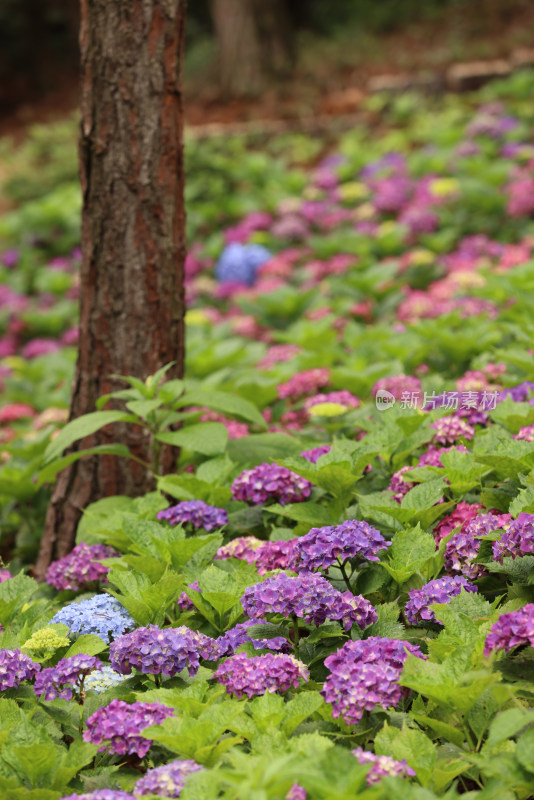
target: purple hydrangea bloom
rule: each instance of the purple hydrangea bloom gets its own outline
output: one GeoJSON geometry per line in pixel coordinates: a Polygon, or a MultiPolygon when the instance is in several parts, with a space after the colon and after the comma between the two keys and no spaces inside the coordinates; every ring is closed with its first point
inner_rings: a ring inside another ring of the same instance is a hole
{"type": "Polygon", "coordinates": [[[102,662],[96,657],[83,654],[76,654],[72,656],[63,658],[53,667],[42,669],[36,677],[34,687],[35,693],[39,696],[44,695],[46,702],[58,698],[69,700],[73,699],[73,691],[78,696],[83,689],[85,677],[92,671],[102,667],[102,662]]]}
{"type": "Polygon", "coordinates": [[[526,402],[534,400],[534,382],[525,381],[515,386],[503,389],[498,395],[497,402],[501,402],[509,397],[516,402],[526,402]]]}
{"type": "Polygon", "coordinates": [[[457,575],[453,577],[447,576],[432,580],[419,589],[410,589],[409,594],[410,598],[405,607],[406,619],[412,624],[417,624],[422,621],[437,621],[434,612],[429,608],[433,604],[439,604],[446,603],[461,593],[462,588],[469,592],[478,592],[478,587],[470,583],[463,577],[457,575]]]}
{"type": "Polygon", "coordinates": [[[315,464],[321,456],[327,454],[331,449],[331,445],[321,445],[302,452],[301,451],[300,456],[304,458],[310,462],[315,464]]]}
{"type": "Polygon", "coordinates": [[[296,547],[299,571],[311,571],[321,569],[326,569],[333,564],[357,557],[369,561],[379,561],[377,553],[390,546],[379,531],[365,521],[349,520],[337,526],[327,526],[319,528],[313,528],[305,535],[296,540],[296,547]]]}
{"type": "MultiPolygon", "coordinates": [[[[195,610],[194,604],[184,590],[180,595],[177,601],[177,604],[181,611],[195,610]]],[[[200,592],[200,588],[197,579],[190,584],[188,584],[188,589],[195,591],[200,592]]]]}
{"type": "Polygon", "coordinates": [[[349,591],[342,593],[337,590],[323,577],[316,574],[291,577],[282,573],[247,588],[241,601],[246,617],[257,620],[264,618],[266,614],[280,614],[285,617],[295,616],[315,625],[320,625],[328,619],[341,621],[347,631],[355,623],[363,629],[377,620],[376,611],[369,601],[361,596],[355,596],[349,591]]]}
{"type": "Polygon", "coordinates": [[[387,489],[394,493],[393,496],[396,502],[400,503],[405,495],[415,486],[415,482],[409,480],[403,477],[413,469],[411,466],[406,465],[392,475],[390,482],[387,489]]]}
{"type": "Polygon", "coordinates": [[[230,657],[218,667],[214,675],[229,693],[241,699],[245,694],[248,698],[274,692],[283,693],[291,687],[298,688],[300,681],[309,679],[309,672],[303,664],[291,655],[281,654],[267,654],[260,656],[249,657],[244,652],[230,657]]]}
{"type": "Polygon", "coordinates": [[[218,548],[215,559],[221,559],[234,558],[243,560],[250,564],[254,563],[256,559],[256,551],[263,545],[263,541],[253,536],[245,536],[239,537],[218,548]]]}
{"type": "Polygon", "coordinates": [[[414,777],[417,774],[407,764],[405,759],[398,761],[387,755],[382,755],[378,756],[371,752],[363,750],[360,746],[351,751],[361,765],[373,764],[366,778],[367,785],[371,785],[380,781],[383,776],[394,776],[405,777],[410,776],[414,777]]]}
{"type": "Polygon", "coordinates": [[[498,515],[489,513],[475,517],[463,530],[454,534],[447,543],[445,551],[445,566],[447,570],[461,574],[473,580],[487,574],[485,566],[473,563],[479,553],[481,542],[480,537],[491,533],[508,525],[510,518],[510,514],[498,515]]]}
{"type": "Polygon", "coordinates": [[[194,760],[188,759],[172,761],[162,766],[148,770],[146,774],[136,782],[134,789],[135,793],[139,795],[155,794],[167,798],[176,798],[180,797],[181,792],[184,787],[187,777],[192,773],[204,769],[204,767],[198,764],[194,760]]]}
{"type": "Polygon", "coordinates": [[[433,439],[438,443],[443,444],[453,444],[461,437],[468,440],[473,439],[475,432],[474,427],[458,416],[452,415],[451,416],[443,417],[435,421],[431,426],[436,432],[433,439]]]}
{"type": "Polygon", "coordinates": [[[534,553],[534,514],[524,513],[520,513],[517,519],[512,521],[501,536],[500,540],[493,542],[492,549],[494,559],[502,563],[503,557],[508,556],[514,559],[525,555],[534,553]]]}
{"type": "Polygon", "coordinates": [[[306,800],[307,796],[307,793],[305,789],[297,783],[294,783],[290,789],[285,798],[285,800],[306,800]]]}
{"type": "Polygon", "coordinates": [[[245,643],[252,643],[255,649],[267,649],[282,652],[291,652],[291,643],[284,636],[277,636],[269,638],[254,638],[248,633],[248,629],[253,626],[260,624],[269,624],[264,620],[247,620],[230,629],[216,639],[219,658],[225,656],[233,655],[238,648],[245,643]]]}
{"type": "Polygon", "coordinates": [[[363,715],[364,710],[371,711],[377,704],[384,708],[395,707],[405,692],[398,682],[408,653],[424,658],[418,647],[400,640],[377,637],[371,637],[364,640],[346,642],[340,650],[325,659],[325,665],[331,672],[325,681],[321,694],[333,707],[332,713],[334,718],[342,717],[347,724],[357,724],[363,715]]]}
{"type": "Polygon", "coordinates": [[[83,736],[84,741],[100,745],[99,751],[105,751],[121,755],[135,754],[140,758],[144,757],[150,748],[152,741],[141,736],[141,732],[147,727],[160,724],[168,717],[173,715],[174,710],[158,703],[149,703],[137,702],[130,704],[114,698],[109,705],[98,709],[87,721],[87,729],[83,736]]]}
{"type": "Polygon", "coordinates": [[[309,481],[286,468],[275,464],[262,463],[254,468],[243,471],[234,481],[231,488],[234,499],[257,505],[269,502],[277,502],[283,505],[295,502],[301,502],[309,497],[312,485],[309,481]]]}
{"type": "Polygon", "coordinates": [[[156,517],[160,520],[166,520],[169,524],[174,525],[181,523],[185,524],[189,523],[196,528],[203,528],[208,531],[225,526],[228,522],[227,512],[223,509],[209,505],[200,500],[194,500],[192,501],[184,501],[159,512],[156,517]]]}
{"type": "Polygon", "coordinates": [[[92,792],[80,794],[72,794],[59,799],[61,800],[137,800],[132,794],[121,790],[103,789],[99,789],[92,792]]]}
{"type": "Polygon", "coordinates": [[[93,582],[105,581],[109,568],[99,563],[98,559],[114,557],[121,555],[114,548],[100,544],[92,545],[81,543],[75,547],[68,555],[52,563],[47,570],[45,578],[46,582],[58,590],[71,590],[75,591],[86,588],[93,582]]]}
{"type": "Polygon", "coordinates": [[[133,668],[145,674],[160,674],[172,677],[187,667],[189,675],[195,675],[200,665],[200,658],[208,655],[206,648],[209,643],[209,637],[193,631],[186,627],[161,629],[155,625],[139,628],[116,639],[110,646],[110,665],[121,674],[130,674],[133,668]]]}
{"type": "Polygon", "coordinates": [[[527,644],[534,648],[534,603],[531,603],[516,611],[502,614],[492,627],[486,639],[484,653],[487,657],[491,651],[500,650],[507,652],[520,645],[527,644]]]}
{"type": "Polygon", "coordinates": [[[41,668],[39,664],[32,661],[30,657],[24,654],[19,650],[0,649],[0,690],[3,691],[10,688],[17,689],[21,682],[25,680],[31,680],[39,672],[41,668]]]}
{"type": "Polygon", "coordinates": [[[295,569],[297,554],[296,546],[298,539],[287,540],[267,541],[261,543],[261,545],[256,551],[255,563],[260,575],[276,569],[295,569]]]}

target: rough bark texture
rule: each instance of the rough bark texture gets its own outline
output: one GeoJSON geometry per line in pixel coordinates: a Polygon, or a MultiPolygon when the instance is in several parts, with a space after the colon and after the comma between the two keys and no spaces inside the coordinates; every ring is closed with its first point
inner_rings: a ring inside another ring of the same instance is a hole
{"type": "MultiPolygon", "coordinates": [[[[183,265],[185,253],[184,226],[181,69],[184,42],[185,0],[81,0],[82,110],[80,136],[80,173],[83,198],[80,343],[70,411],[70,419],[95,410],[97,397],[125,386],[110,375],[126,374],[144,378],[172,360],[178,362],[168,377],[180,377],[183,369],[184,328],[183,265]]],[[[36,572],[41,577],[50,561],[67,554],[74,544],[76,528],[83,508],[100,497],[118,494],[137,496],[153,488],[153,479],[144,469],[130,460],[104,456],[81,459],[59,475],[48,511],[36,572]]],[[[137,454],[144,453],[147,443],[139,429],[118,424],[83,441],[79,448],[119,440],[137,454]]],[[[172,469],[172,455],[167,448],[161,470],[172,469]]]]}
{"type": "Polygon", "coordinates": [[[219,78],[221,89],[229,96],[253,96],[261,92],[270,78],[279,76],[289,69],[294,60],[293,40],[291,28],[284,0],[212,0],[212,16],[219,46],[219,78]]]}

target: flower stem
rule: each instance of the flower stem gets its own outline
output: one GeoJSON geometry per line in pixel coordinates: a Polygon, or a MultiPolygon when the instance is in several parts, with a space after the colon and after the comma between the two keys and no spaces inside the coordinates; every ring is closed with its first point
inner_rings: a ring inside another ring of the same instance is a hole
{"type": "Polygon", "coordinates": [[[296,655],[298,655],[299,643],[300,639],[298,623],[298,618],[294,613],[292,616],[293,623],[294,639],[294,647],[296,655]]]}
{"type": "Polygon", "coordinates": [[[344,581],[348,589],[348,590],[352,592],[352,588],[350,584],[350,580],[347,574],[345,567],[346,562],[341,563],[338,558],[338,564],[344,581]]]}

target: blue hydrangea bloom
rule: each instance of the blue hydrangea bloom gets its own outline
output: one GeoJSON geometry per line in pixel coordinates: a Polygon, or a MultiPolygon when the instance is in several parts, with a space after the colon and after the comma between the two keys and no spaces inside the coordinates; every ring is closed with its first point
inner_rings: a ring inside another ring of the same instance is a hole
{"type": "Polygon", "coordinates": [[[239,283],[251,286],[255,279],[257,271],[261,265],[271,258],[271,254],[269,250],[261,245],[253,244],[232,243],[225,247],[215,267],[215,275],[220,283],[239,283]]]}
{"type": "Polygon", "coordinates": [[[92,598],[69,604],[58,611],[52,619],[50,623],[61,623],[67,625],[71,633],[88,634],[95,634],[107,642],[117,638],[127,631],[135,627],[134,621],[126,609],[113,597],[107,594],[96,594],[92,598]]]}

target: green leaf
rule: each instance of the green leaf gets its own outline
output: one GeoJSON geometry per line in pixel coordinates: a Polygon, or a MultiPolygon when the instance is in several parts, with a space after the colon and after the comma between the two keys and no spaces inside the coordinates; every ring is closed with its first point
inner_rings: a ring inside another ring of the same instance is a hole
{"type": "Polygon", "coordinates": [[[83,634],[78,637],[64,655],[64,657],[68,657],[79,654],[94,656],[106,649],[107,645],[100,637],[92,634],[83,634]]]}
{"type": "Polygon", "coordinates": [[[521,513],[534,513],[534,486],[530,485],[521,490],[510,504],[509,509],[509,513],[515,518],[521,513]]]}
{"type": "Polygon", "coordinates": [[[415,528],[397,532],[393,537],[391,546],[387,554],[381,562],[382,567],[390,574],[393,579],[399,583],[403,583],[415,573],[419,571],[436,553],[436,546],[434,536],[423,531],[418,524],[415,528]]]}
{"type": "Polygon", "coordinates": [[[119,444],[111,444],[107,445],[99,445],[91,448],[70,453],[63,457],[52,461],[39,471],[37,478],[37,487],[54,480],[57,474],[71,464],[84,457],[95,455],[113,455],[121,457],[133,458],[132,453],[125,445],[119,444]]]}
{"type": "Polygon", "coordinates": [[[20,573],[11,579],[0,584],[0,623],[5,629],[9,624],[22,609],[22,608],[30,599],[39,587],[36,581],[25,575],[20,573]]]}
{"type": "Polygon", "coordinates": [[[526,727],[534,724],[534,709],[522,708],[513,708],[501,712],[492,723],[490,727],[487,741],[485,745],[486,748],[493,748],[497,745],[515,736],[519,733],[526,727]]]}
{"type": "Polygon", "coordinates": [[[521,735],[517,742],[516,753],[517,759],[523,768],[534,774],[534,728],[529,728],[526,732],[521,735]]]}
{"type": "Polygon", "coordinates": [[[146,421],[148,417],[152,412],[161,407],[161,402],[157,399],[149,399],[147,400],[133,400],[126,403],[126,408],[138,417],[146,421]]]}
{"type": "Polygon", "coordinates": [[[391,727],[386,724],[383,729],[377,733],[375,740],[375,751],[377,755],[389,755],[398,760],[405,759],[407,763],[416,773],[418,779],[423,786],[429,786],[432,780],[432,776],[437,757],[436,747],[424,733],[415,728],[403,727],[400,731],[396,728],[391,727]]]}
{"type": "Polygon", "coordinates": [[[69,446],[75,442],[92,434],[109,424],[122,421],[131,421],[131,415],[121,411],[98,411],[90,413],[71,421],[62,429],[54,440],[49,443],[44,455],[44,463],[46,464],[55,459],[69,446]]]}
{"type": "Polygon", "coordinates": [[[284,505],[276,504],[264,507],[264,511],[282,516],[298,522],[309,523],[314,526],[325,526],[335,524],[336,520],[332,516],[328,509],[317,503],[307,502],[284,505]]]}
{"type": "Polygon", "coordinates": [[[297,454],[303,449],[302,444],[298,439],[283,433],[265,433],[263,434],[255,434],[237,439],[233,439],[228,442],[227,451],[230,459],[238,464],[245,464],[256,465],[260,463],[275,460],[279,463],[281,458],[297,454]]]}
{"type": "Polygon", "coordinates": [[[316,712],[325,702],[318,691],[306,691],[299,694],[292,700],[286,704],[284,717],[281,726],[284,733],[289,735],[306,719],[316,712]]]}
{"type": "Polygon", "coordinates": [[[231,416],[236,416],[255,424],[265,429],[266,425],[265,421],[255,405],[242,397],[226,392],[214,390],[194,389],[187,392],[181,399],[177,407],[184,406],[203,406],[231,416]]]}
{"type": "Polygon", "coordinates": [[[158,434],[154,437],[160,442],[183,448],[187,450],[200,453],[204,455],[214,456],[224,452],[228,438],[228,432],[225,426],[218,422],[205,422],[187,426],[177,431],[158,434]]]}

